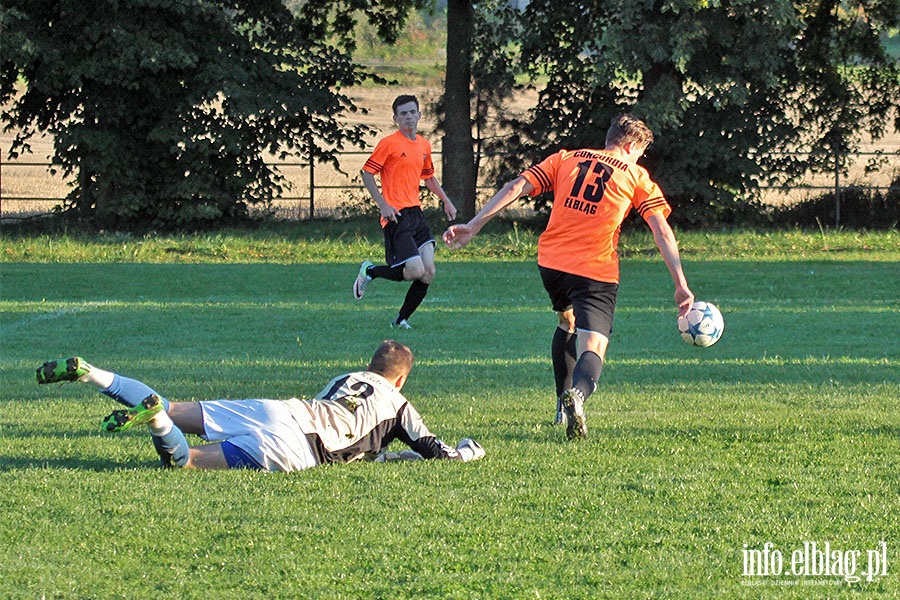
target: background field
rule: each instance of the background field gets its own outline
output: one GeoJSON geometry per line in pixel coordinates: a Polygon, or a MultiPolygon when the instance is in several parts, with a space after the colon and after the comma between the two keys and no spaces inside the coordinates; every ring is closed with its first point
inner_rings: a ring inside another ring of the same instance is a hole
{"type": "Polygon", "coordinates": [[[550,425],[554,404],[548,349],[554,325],[534,265],[534,236],[526,230],[497,228],[462,253],[438,252],[438,277],[410,332],[393,332],[388,326],[406,287],[377,280],[361,303],[349,291],[359,261],[381,255],[379,240],[366,225],[337,232],[324,224],[280,232],[173,238],[10,238],[2,242],[0,310],[0,597],[17,598],[620,598],[899,597],[897,456],[900,449],[900,240],[896,231],[879,234],[721,233],[681,235],[687,273],[697,297],[718,303],[727,319],[724,339],[709,350],[690,349],[676,335],[669,277],[646,234],[623,238],[623,281],[612,346],[599,389],[588,405],[589,440],[567,444],[563,431],[550,425]],[[312,395],[340,371],[361,368],[379,340],[394,336],[412,347],[418,359],[406,392],[432,429],[450,443],[469,435],[484,444],[488,457],[474,464],[426,463],[336,465],[293,474],[156,470],[153,449],[146,433],[100,434],[99,419],[116,406],[81,384],[37,387],[32,372],[42,361],[78,353],[96,364],[145,380],[170,399],[312,395]],[[742,551],[771,542],[787,556],[810,541],[862,552],[887,543],[887,575],[850,584],[840,577],[743,577],[742,551]]]}
{"type": "MultiPolygon", "coordinates": [[[[434,81],[427,85],[419,83],[408,86],[364,86],[356,89],[352,99],[362,110],[348,117],[348,123],[364,123],[376,129],[378,133],[369,138],[367,149],[349,150],[340,155],[340,171],[329,165],[319,164],[315,166],[315,203],[317,216],[329,216],[373,205],[362,185],[359,171],[378,138],[394,130],[390,109],[391,102],[400,93],[411,92],[417,94],[422,104],[423,116],[419,129],[431,142],[436,154],[442,150],[441,137],[434,132],[436,115],[429,109],[441,93],[440,81],[434,81]]],[[[0,200],[0,218],[14,218],[49,212],[60,200],[8,200],[17,197],[57,199],[65,197],[72,187],[58,174],[52,176],[45,165],[53,155],[52,137],[35,138],[32,143],[33,153],[11,162],[6,159],[14,137],[13,132],[0,132],[0,200]]],[[[840,175],[841,186],[879,187],[883,193],[900,175],[900,133],[893,132],[874,143],[865,135],[860,147],[861,155],[855,157],[848,171],[840,175]],[[867,172],[866,165],[876,152],[884,153],[884,162],[872,172],[867,172]]],[[[300,161],[290,161],[279,169],[290,184],[282,199],[276,201],[272,208],[278,217],[306,219],[309,215],[309,168],[300,161]]],[[[807,175],[797,187],[765,189],[760,200],[774,206],[796,203],[818,197],[832,190],[835,182],[834,173],[807,175]]],[[[537,93],[533,90],[517,94],[507,107],[511,114],[524,115],[537,102],[537,93]]],[[[485,176],[479,182],[479,206],[501,185],[485,176]]],[[[440,157],[436,155],[435,166],[439,180],[444,181],[440,157]]],[[[432,196],[425,202],[430,206],[436,206],[432,196]]],[[[518,205],[527,213],[528,203],[518,205]]],[[[270,162],[282,162],[272,157],[270,162]]]]}

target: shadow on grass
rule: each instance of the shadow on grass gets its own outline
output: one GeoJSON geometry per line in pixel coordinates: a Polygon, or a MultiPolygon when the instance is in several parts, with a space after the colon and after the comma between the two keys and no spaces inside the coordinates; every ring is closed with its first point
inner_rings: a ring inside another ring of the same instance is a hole
{"type": "Polygon", "coordinates": [[[18,458],[0,457],[0,473],[29,470],[73,470],[102,472],[122,470],[145,469],[161,469],[159,463],[151,460],[126,460],[120,461],[109,459],[61,458],[49,458],[45,459],[31,458],[18,458]]]}
{"type": "Polygon", "coordinates": [[[118,434],[118,441],[95,431],[71,429],[49,431],[45,428],[29,429],[20,424],[1,423],[4,441],[10,442],[8,448],[19,453],[14,455],[0,455],[0,473],[25,470],[80,470],[97,472],[141,468],[159,468],[159,463],[152,453],[152,441],[147,434],[118,434]],[[126,451],[115,445],[123,442],[133,445],[126,451]],[[108,457],[93,455],[104,452],[104,448],[109,453],[108,457]]]}

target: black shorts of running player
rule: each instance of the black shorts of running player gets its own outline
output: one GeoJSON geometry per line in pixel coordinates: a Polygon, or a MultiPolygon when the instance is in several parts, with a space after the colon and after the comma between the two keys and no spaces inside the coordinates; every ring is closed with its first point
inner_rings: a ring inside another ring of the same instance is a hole
{"type": "Polygon", "coordinates": [[[385,248],[386,263],[392,267],[398,266],[419,255],[419,249],[427,244],[435,244],[435,242],[421,208],[417,207],[409,207],[401,210],[397,217],[397,222],[388,221],[383,229],[385,248]]]}
{"type": "Polygon", "coordinates": [[[619,284],[603,282],[539,266],[540,275],[544,286],[549,295],[554,312],[562,312],[573,309],[576,329],[599,333],[609,338],[612,331],[612,325],[619,284]]]}

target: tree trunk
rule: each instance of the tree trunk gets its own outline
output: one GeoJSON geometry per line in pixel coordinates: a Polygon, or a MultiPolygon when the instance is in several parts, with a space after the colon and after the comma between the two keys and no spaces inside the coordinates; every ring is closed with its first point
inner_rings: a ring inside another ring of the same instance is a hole
{"type": "Polygon", "coordinates": [[[444,92],[445,134],[443,139],[442,160],[443,169],[442,185],[459,211],[458,219],[465,222],[475,214],[475,199],[477,176],[474,156],[470,102],[470,92],[472,41],[474,26],[474,6],[470,0],[449,0],[447,6],[447,58],[445,88],[444,92]]]}

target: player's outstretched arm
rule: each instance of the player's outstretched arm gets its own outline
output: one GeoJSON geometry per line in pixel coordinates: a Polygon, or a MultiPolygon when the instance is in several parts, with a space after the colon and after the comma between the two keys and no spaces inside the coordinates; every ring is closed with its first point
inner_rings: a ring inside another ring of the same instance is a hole
{"type": "Polygon", "coordinates": [[[662,255],[664,261],[673,279],[675,286],[675,301],[679,311],[679,316],[685,316],[694,300],[694,296],[689,288],[683,271],[676,239],[672,230],[665,217],[658,213],[650,216],[647,221],[654,235],[655,241],[662,255]]]}
{"type": "Polygon", "coordinates": [[[520,176],[509,182],[488,201],[477,215],[464,225],[453,225],[444,232],[442,238],[450,249],[459,249],[468,244],[471,240],[482,228],[488,222],[501,211],[520,198],[531,193],[535,189],[525,178],[520,176]]]}
{"type": "MultiPolygon", "coordinates": [[[[466,462],[477,460],[485,456],[485,450],[476,442],[469,438],[464,438],[459,443],[455,449],[448,446],[438,441],[437,444],[442,449],[441,453],[433,457],[454,460],[459,460],[466,462]]],[[[400,452],[382,452],[375,458],[375,462],[419,461],[426,458],[414,450],[404,450],[400,452]]]]}
{"type": "Polygon", "coordinates": [[[410,446],[411,450],[425,459],[459,460],[466,462],[479,459],[485,456],[485,450],[476,442],[469,438],[462,439],[455,448],[438,439],[431,434],[414,440],[401,438],[403,442],[410,446]]]}
{"type": "Polygon", "coordinates": [[[476,442],[468,438],[463,438],[455,448],[441,441],[427,429],[422,418],[412,405],[407,402],[400,413],[398,439],[424,459],[432,459],[459,460],[466,462],[482,458],[485,454],[484,449],[476,442]]]}

